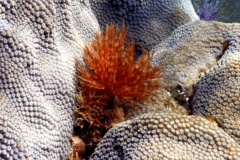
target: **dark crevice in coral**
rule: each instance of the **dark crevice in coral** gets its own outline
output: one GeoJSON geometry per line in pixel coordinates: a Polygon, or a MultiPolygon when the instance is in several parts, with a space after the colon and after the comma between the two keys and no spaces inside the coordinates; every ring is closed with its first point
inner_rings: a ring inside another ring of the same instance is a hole
{"type": "Polygon", "coordinates": [[[218,60],[223,56],[225,52],[228,48],[230,44],[230,42],[229,41],[225,41],[220,45],[222,45],[222,49],[221,47],[222,52],[221,56],[217,57],[218,59],[218,60]]]}
{"type": "Polygon", "coordinates": [[[107,104],[104,108],[107,109],[111,109],[112,108],[114,104],[115,96],[112,96],[109,100],[107,104]]]}
{"type": "MultiPolygon", "coordinates": [[[[87,132],[89,132],[89,129],[86,128],[88,128],[86,123],[86,126],[83,128],[82,128],[79,126],[75,126],[74,129],[74,135],[77,135],[78,137],[82,137],[81,138],[85,143],[89,141],[89,137],[85,136],[87,135],[87,132]]],[[[85,159],[89,159],[91,154],[92,154],[96,146],[97,145],[86,145],[86,146],[85,154],[83,156],[85,159]]]]}
{"type": "Polygon", "coordinates": [[[228,41],[223,41],[225,42],[221,43],[221,47],[220,50],[221,50],[221,54],[219,54],[216,58],[217,61],[219,61],[225,53],[225,52],[228,48],[230,44],[230,42],[228,41]]]}
{"type": "Polygon", "coordinates": [[[119,157],[123,158],[123,149],[120,145],[116,145],[115,144],[114,149],[118,155],[117,157],[119,157]]]}
{"type": "MultiPolygon", "coordinates": [[[[226,127],[219,121],[220,120],[215,119],[214,120],[219,128],[223,128],[222,129],[226,127]]],[[[231,134],[230,135],[231,137],[231,134]]],[[[234,138],[234,137],[233,136],[233,138],[234,138]]]]}
{"type": "Polygon", "coordinates": [[[189,103],[188,110],[190,115],[193,115],[194,110],[193,109],[193,99],[196,92],[195,91],[194,89],[192,96],[190,97],[189,98],[189,103]]]}
{"type": "Polygon", "coordinates": [[[174,90],[174,93],[172,95],[175,100],[179,105],[183,107],[187,110],[189,114],[192,114],[191,106],[190,103],[193,96],[192,92],[184,90],[182,86],[181,85],[177,85],[174,90]],[[192,94],[187,93],[189,92],[192,94]]]}
{"type": "Polygon", "coordinates": [[[143,51],[142,47],[140,45],[136,44],[135,43],[135,48],[136,52],[135,50],[134,60],[137,60],[139,56],[140,56],[143,51]]]}

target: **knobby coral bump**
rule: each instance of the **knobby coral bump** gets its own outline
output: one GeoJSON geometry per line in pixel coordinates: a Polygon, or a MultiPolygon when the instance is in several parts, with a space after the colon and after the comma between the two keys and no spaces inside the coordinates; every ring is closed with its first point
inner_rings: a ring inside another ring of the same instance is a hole
{"type": "MultiPolygon", "coordinates": [[[[96,39],[92,40],[91,45],[85,47],[84,52],[85,54],[83,58],[85,65],[80,65],[78,68],[80,74],[79,78],[81,86],[81,92],[77,96],[81,107],[76,111],[82,119],[81,126],[84,129],[88,128],[88,135],[82,135],[82,137],[85,141],[87,146],[92,146],[98,143],[105,132],[114,124],[123,121],[125,117],[127,106],[137,110],[139,103],[149,102],[152,97],[157,96],[156,92],[161,86],[160,81],[162,69],[159,65],[154,67],[150,64],[151,55],[148,51],[143,49],[141,56],[136,60],[134,60],[135,46],[133,40],[127,42],[125,24],[119,29],[115,29],[113,24],[106,27],[106,32],[96,33],[96,39]]],[[[84,134],[83,130],[80,134],[84,134]]]]}

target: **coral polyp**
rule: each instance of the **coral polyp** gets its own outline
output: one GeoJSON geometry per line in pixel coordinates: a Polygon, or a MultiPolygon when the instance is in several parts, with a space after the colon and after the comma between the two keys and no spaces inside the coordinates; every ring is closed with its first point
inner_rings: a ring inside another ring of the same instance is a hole
{"type": "Polygon", "coordinates": [[[80,74],[79,79],[80,83],[81,93],[77,95],[81,107],[77,109],[77,112],[89,128],[93,128],[91,144],[95,143],[93,139],[95,139],[98,143],[99,139],[96,135],[100,135],[105,132],[116,123],[124,120],[125,116],[126,107],[137,109],[139,104],[142,103],[149,102],[152,97],[157,96],[156,91],[161,88],[161,84],[160,84],[162,68],[159,66],[152,66],[150,62],[152,54],[150,54],[147,50],[143,49],[141,56],[136,60],[134,60],[135,46],[133,40],[128,41],[127,42],[125,24],[119,29],[115,29],[114,25],[113,24],[106,26],[106,32],[101,32],[96,34],[96,38],[92,40],[91,45],[84,48],[84,53],[83,60],[85,64],[78,67],[80,74]]]}

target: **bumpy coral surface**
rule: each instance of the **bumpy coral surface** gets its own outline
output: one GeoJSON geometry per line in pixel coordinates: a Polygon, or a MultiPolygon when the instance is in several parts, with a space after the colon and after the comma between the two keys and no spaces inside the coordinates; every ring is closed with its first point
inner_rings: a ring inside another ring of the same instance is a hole
{"type": "MultiPolygon", "coordinates": [[[[35,0],[31,1],[19,0],[2,1],[0,3],[0,158],[4,160],[26,159],[57,160],[67,157],[69,153],[69,139],[73,129],[73,111],[76,106],[76,64],[81,58],[84,44],[88,44],[96,31],[110,22],[120,26],[124,21],[129,32],[128,37],[134,39],[139,50],[140,46],[156,52],[151,63],[165,66],[165,86],[162,97],[157,100],[167,106],[151,106],[151,108],[168,108],[168,100],[177,107],[186,107],[183,101],[186,101],[188,108],[187,112],[195,115],[178,115],[171,113],[151,113],[141,116],[118,125],[110,130],[92,155],[93,159],[127,158],[132,159],[140,158],[161,159],[160,157],[175,159],[221,159],[239,159],[239,71],[239,31],[240,27],[238,23],[227,24],[216,22],[201,22],[194,10],[190,0],[100,0],[35,0]],[[188,103],[190,98],[192,103],[188,103]]],[[[175,108],[170,108],[164,112],[175,112],[175,108]]],[[[223,6],[223,0],[219,0],[219,6],[223,6]]],[[[81,152],[84,152],[84,147],[82,147],[81,152]]]]}
{"type": "MultiPolygon", "coordinates": [[[[240,54],[239,50],[234,51],[225,53],[224,57],[209,71],[199,80],[195,87],[196,91],[195,95],[192,102],[193,111],[194,114],[204,116],[211,116],[222,129],[223,129],[234,139],[240,144],[240,54]]],[[[235,46],[232,46],[232,50],[234,50],[235,46]]]]}
{"type": "Polygon", "coordinates": [[[130,33],[129,37],[133,37],[138,49],[142,49],[139,46],[143,45],[143,47],[149,50],[161,41],[169,36],[170,33],[179,26],[192,21],[199,19],[197,15],[194,11],[193,7],[190,0],[128,0],[90,0],[91,7],[99,22],[99,24],[104,28],[106,24],[111,23],[121,26],[124,21],[130,33]]]}
{"type": "MultiPolygon", "coordinates": [[[[239,35],[240,25],[235,23],[231,24],[216,22],[194,21],[179,27],[165,40],[161,43],[153,48],[154,54],[152,61],[153,64],[164,66],[164,70],[163,75],[165,83],[165,88],[180,106],[188,108],[189,113],[194,113],[191,120],[187,120],[187,130],[193,130],[198,133],[203,135],[212,132],[211,125],[214,125],[217,131],[222,138],[216,138],[216,148],[212,150],[210,149],[212,144],[208,146],[203,137],[196,144],[199,148],[195,150],[190,137],[186,138],[186,143],[182,143],[182,148],[178,150],[176,146],[168,146],[163,142],[167,139],[165,135],[161,141],[157,137],[162,135],[148,134],[154,136],[144,136],[140,133],[141,127],[138,128],[138,124],[134,123],[134,120],[129,121],[129,125],[124,123],[120,124],[108,132],[91,157],[96,160],[100,155],[104,159],[112,158],[115,159],[121,158],[126,159],[136,159],[142,157],[156,159],[162,157],[167,158],[185,159],[189,158],[177,153],[183,152],[187,155],[193,155],[190,159],[203,159],[203,157],[207,159],[238,159],[239,155],[239,146],[238,142],[239,136],[239,112],[238,114],[239,93],[237,85],[232,84],[238,84],[238,71],[236,61],[239,61],[239,56],[235,54],[239,51],[239,35]],[[231,141],[238,149],[234,153],[229,150],[223,151],[220,146],[231,141]],[[197,120],[198,118],[207,123],[203,131],[190,125],[193,120],[198,122],[193,126],[202,128],[201,123],[197,120]],[[223,59],[229,59],[229,69],[223,68],[222,64],[228,62],[223,59]],[[205,73],[208,80],[200,79],[205,73]],[[195,115],[202,115],[205,119],[200,118],[195,115]],[[230,73],[235,78],[228,78],[230,73]],[[212,151],[206,153],[204,150],[207,149],[212,151]],[[217,92],[221,98],[215,97],[217,92]],[[196,93],[194,86],[197,82],[196,93]],[[132,136],[128,136],[130,133],[136,134],[132,136]],[[230,102],[236,105],[231,107],[230,102]],[[194,103],[190,104],[192,97],[194,103]],[[207,70],[212,70],[209,75],[207,70]],[[166,148],[160,148],[166,145],[166,148]],[[185,147],[190,150],[184,150],[185,147]],[[215,67],[220,69],[217,71],[215,67]],[[203,112],[208,114],[201,114],[203,112]],[[211,106],[208,104],[214,104],[211,106]]],[[[138,120],[146,126],[150,123],[153,118],[151,114],[144,120],[138,120]]],[[[156,125],[152,132],[157,132],[162,125],[156,125]]],[[[169,117],[163,120],[167,125],[170,115],[163,115],[169,117]]],[[[170,136],[178,131],[171,130],[170,136]]],[[[170,129],[176,123],[169,123],[170,129]]],[[[150,129],[148,128],[143,132],[147,134],[150,129]]],[[[168,112],[174,111],[174,108],[170,108],[168,112]]],[[[188,119],[188,116],[182,116],[183,119],[188,119]]],[[[183,134],[187,137],[187,132],[183,134]]],[[[213,134],[208,134],[214,138],[213,134]]],[[[159,101],[165,101],[164,98],[159,101]]],[[[170,144],[175,143],[168,141],[170,144]]]]}
{"type": "Polygon", "coordinates": [[[204,159],[238,159],[240,156],[240,146],[228,135],[214,124],[200,117],[190,116],[186,116],[174,114],[148,113],[140,116],[130,121],[125,122],[116,126],[105,135],[104,139],[98,146],[90,159],[100,159],[104,160],[111,159],[115,160],[120,159],[156,159],[202,159],[204,156],[204,159]]]}
{"type": "Polygon", "coordinates": [[[72,130],[72,116],[75,105],[75,99],[76,87],[74,79],[76,69],[75,64],[81,55],[82,47],[89,39],[98,28],[98,24],[91,11],[88,1],[75,2],[46,0],[38,1],[9,0],[11,1],[0,1],[0,91],[1,95],[0,116],[0,159],[8,160],[15,159],[27,159],[56,160],[68,156],[68,152],[70,144],[69,140],[72,130]]]}
{"type": "Polygon", "coordinates": [[[164,70],[163,74],[166,88],[175,97],[181,101],[184,101],[192,96],[192,88],[194,84],[198,81],[201,75],[202,75],[213,66],[214,66],[228,48],[231,39],[237,39],[240,35],[240,24],[229,24],[217,22],[195,21],[196,22],[189,23],[180,27],[173,32],[170,37],[155,47],[154,51],[154,55],[152,59],[152,63],[164,66],[164,70]]]}

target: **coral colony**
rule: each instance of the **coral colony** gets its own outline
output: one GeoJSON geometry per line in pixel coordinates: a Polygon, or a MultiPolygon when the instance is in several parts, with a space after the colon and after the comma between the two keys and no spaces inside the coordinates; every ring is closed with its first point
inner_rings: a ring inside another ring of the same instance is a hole
{"type": "MultiPolygon", "coordinates": [[[[201,21],[193,8],[191,0],[147,0],[143,1],[123,0],[82,0],[78,1],[54,0],[29,1],[23,0],[0,0],[0,160],[24,160],[28,159],[53,160],[73,160],[88,159],[93,160],[124,159],[209,159],[239,159],[240,155],[240,61],[240,23],[227,23],[207,20],[213,20],[217,13],[218,1],[203,1],[203,10],[199,11],[201,21]],[[145,49],[138,59],[133,60],[136,45],[143,45],[148,51],[155,51],[148,53],[145,49]],[[100,28],[105,28],[107,24],[118,25],[125,22],[128,33],[127,37],[131,37],[136,41],[126,41],[126,31],[125,26],[117,28],[112,25],[107,26],[106,30],[99,32],[100,28]],[[189,104],[182,103],[187,97],[189,104]],[[88,45],[83,48],[83,43],[88,45]],[[92,43],[88,43],[93,38],[92,43]]],[[[227,5],[220,8],[228,21],[232,21],[234,17],[228,17],[229,10],[227,5]]],[[[237,10],[238,6],[233,6],[233,12],[237,10]]],[[[227,0],[222,0],[218,3],[227,2],[227,0]]]]}

